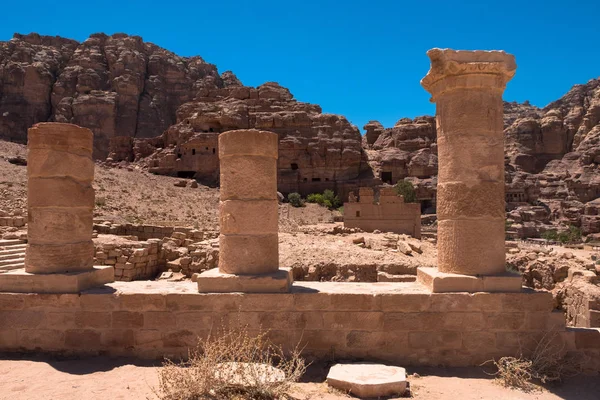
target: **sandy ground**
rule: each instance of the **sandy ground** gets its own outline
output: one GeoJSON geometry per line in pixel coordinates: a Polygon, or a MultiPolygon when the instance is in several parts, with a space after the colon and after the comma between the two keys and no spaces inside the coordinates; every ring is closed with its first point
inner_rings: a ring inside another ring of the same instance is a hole
{"type": "MultiPolygon", "coordinates": [[[[47,358],[0,358],[0,400],[14,400],[45,399],[49,400],[140,399],[157,399],[154,389],[158,382],[158,364],[128,359],[114,359],[99,357],[82,359],[62,360],[47,358]]],[[[583,376],[572,378],[558,386],[547,387],[531,393],[526,393],[501,387],[495,383],[493,379],[478,368],[421,369],[409,370],[410,374],[417,372],[419,376],[409,376],[414,399],[440,400],[444,399],[459,400],[493,399],[538,400],[566,399],[589,400],[600,398],[600,379],[583,376]]],[[[309,368],[303,382],[295,385],[294,398],[303,400],[314,399],[335,400],[351,398],[344,394],[330,389],[323,383],[327,368],[323,365],[314,365],[309,368]]]]}
{"type": "Polygon", "coordinates": [[[280,233],[279,238],[280,265],[295,270],[304,270],[304,275],[307,279],[296,275],[294,279],[313,280],[320,280],[313,277],[323,277],[330,281],[335,272],[353,276],[359,281],[376,281],[377,271],[383,271],[395,274],[409,274],[416,275],[416,268],[422,266],[434,266],[437,252],[434,245],[428,242],[416,240],[405,235],[365,233],[331,234],[335,227],[344,229],[342,223],[304,226],[302,230],[308,232],[280,233]],[[413,252],[409,255],[404,254],[397,249],[395,243],[401,240],[421,247],[422,253],[413,252]],[[364,239],[366,246],[361,247],[352,242],[357,239],[364,239]]]}

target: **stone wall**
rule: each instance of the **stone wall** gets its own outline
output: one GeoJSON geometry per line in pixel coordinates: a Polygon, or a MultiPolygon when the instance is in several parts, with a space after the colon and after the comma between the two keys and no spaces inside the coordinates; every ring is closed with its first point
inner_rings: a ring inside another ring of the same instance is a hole
{"type": "Polygon", "coordinates": [[[577,327],[600,328],[600,286],[587,282],[583,279],[579,279],[573,281],[564,287],[560,296],[561,304],[566,313],[567,323],[571,326],[577,327]]]}
{"type": "Polygon", "coordinates": [[[358,228],[364,231],[371,232],[377,230],[385,232],[392,232],[402,234],[407,234],[417,238],[421,238],[421,216],[419,203],[405,203],[403,197],[396,194],[394,188],[381,188],[379,194],[379,201],[375,202],[375,195],[372,188],[363,187],[359,189],[359,201],[357,203],[353,194],[349,196],[350,201],[344,204],[344,226],[351,228],[358,228]]]}
{"type": "Polygon", "coordinates": [[[38,351],[83,354],[127,355],[151,358],[187,356],[188,348],[195,345],[198,336],[205,337],[221,324],[231,322],[247,324],[250,330],[268,329],[271,340],[288,348],[301,344],[307,357],[325,359],[337,358],[374,359],[410,365],[476,366],[489,359],[516,354],[531,348],[532,341],[538,339],[551,329],[557,329],[567,351],[597,371],[600,367],[600,330],[576,328],[566,330],[563,312],[552,311],[551,293],[527,291],[520,293],[459,293],[431,294],[417,284],[295,283],[291,293],[275,294],[198,294],[194,282],[162,282],[116,283],[78,294],[24,294],[0,293],[0,351],[38,351]]]}
{"type": "Polygon", "coordinates": [[[124,281],[153,279],[160,271],[170,270],[182,273],[189,278],[194,274],[208,269],[217,267],[219,250],[218,241],[218,231],[201,231],[185,228],[174,228],[144,225],[103,225],[99,230],[117,232],[122,232],[123,236],[108,236],[104,232],[95,241],[95,250],[94,265],[112,265],[115,269],[115,280],[124,281]],[[138,235],[145,237],[153,234],[161,238],[152,238],[140,241],[138,235]]]}
{"type": "Polygon", "coordinates": [[[19,228],[25,226],[26,222],[26,218],[22,216],[0,216],[0,226],[15,227],[19,228]]]}
{"type": "Polygon", "coordinates": [[[160,267],[164,267],[165,263],[165,259],[162,250],[162,242],[158,239],[150,239],[146,242],[116,243],[105,243],[96,245],[95,258],[95,265],[112,265],[115,270],[115,280],[124,281],[129,281],[145,279],[153,279],[157,274],[160,267]]]}
{"type": "Polygon", "coordinates": [[[175,232],[185,234],[185,238],[195,241],[199,241],[219,236],[212,231],[203,231],[188,227],[178,227],[142,224],[114,224],[107,221],[102,223],[94,223],[94,230],[99,234],[110,234],[122,236],[136,236],[138,240],[161,239],[168,237],[172,237],[175,232]]]}

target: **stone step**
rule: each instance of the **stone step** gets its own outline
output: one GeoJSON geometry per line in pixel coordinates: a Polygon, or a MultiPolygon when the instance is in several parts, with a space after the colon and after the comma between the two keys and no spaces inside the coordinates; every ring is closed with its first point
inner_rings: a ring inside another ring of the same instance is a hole
{"type": "Polygon", "coordinates": [[[381,271],[377,273],[377,282],[415,282],[416,280],[416,275],[402,274],[392,274],[381,271]]]}
{"type": "Polygon", "coordinates": [[[4,246],[0,249],[7,250],[23,250],[23,251],[27,248],[27,244],[21,244],[17,245],[4,246]]]}
{"type": "Polygon", "coordinates": [[[7,265],[16,264],[24,264],[25,259],[23,258],[14,258],[12,259],[4,260],[0,260],[0,268],[7,265]]]}
{"type": "Polygon", "coordinates": [[[25,256],[25,252],[21,251],[22,252],[17,252],[13,253],[5,254],[0,253],[0,261],[14,259],[24,258],[25,256]]]}
{"type": "Polygon", "coordinates": [[[23,253],[26,251],[26,247],[21,247],[23,248],[16,248],[12,249],[0,250],[0,256],[3,255],[7,255],[14,254],[23,253]]]}
{"type": "Polygon", "coordinates": [[[17,245],[26,244],[26,241],[19,239],[3,239],[5,240],[0,239],[0,247],[10,246],[13,245],[17,245]]]}
{"type": "Polygon", "coordinates": [[[16,264],[11,264],[0,266],[0,273],[7,271],[24,268],[24,263],[14,263],[16,264]]]}

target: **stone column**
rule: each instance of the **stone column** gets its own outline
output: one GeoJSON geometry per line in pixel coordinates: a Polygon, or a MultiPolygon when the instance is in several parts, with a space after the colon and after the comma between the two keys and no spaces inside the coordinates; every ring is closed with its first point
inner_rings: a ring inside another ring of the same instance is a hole
{"type": "Polygon", "coordinates": [[[220,183],[220,237],[219,268],[202,273],[197,277],[199,292],[282,292],[289,291],[291,283],[291,271],[279,268],[278,237],[277,159],[278,155],[278,134],[256,130],[236,130],[225,132],[219,135],[220,183]]]}
{"type": "Polygon", "coordinates": [[[515,57],[502,51],[458,51],[447,49],[432,49],[427,53],[431,60],[431,69],[421,82],[424,88],[432,94],[432,102],[436,103],[438,162],[437,206],[438,228],[438,272],[427,269],[419,270],[420,281],[426,283],[436,291],[508,291],[520,288],[520,281],[506,277],[505,262],[505,225],[503,104],[502,95],[507,83],[516,71],[515,57]]]}
{"type": "MultiPolygon", "coordinates": [[[[94,245],[92,241],[94,193],[92,185],[94,170],[94,162],[92,158],[93,142],[93,133],[88,129],[69,124],[59,123],[39,123],[28,130],[28,243],[26,251],[24,271],[14,271],[12,281],[21,283],[12,289],[19,291],[48,292],[76,292],[91,286],[114,281],[114,268],[93,267],[94,245]]],[[[6,288],[0,281],[0,289],[6,288]]],[[[3,279],[11,274],[3,274],[3,279]]],[[[4,280],[4,284],[8,285],[8,281],[4,280]]]]}

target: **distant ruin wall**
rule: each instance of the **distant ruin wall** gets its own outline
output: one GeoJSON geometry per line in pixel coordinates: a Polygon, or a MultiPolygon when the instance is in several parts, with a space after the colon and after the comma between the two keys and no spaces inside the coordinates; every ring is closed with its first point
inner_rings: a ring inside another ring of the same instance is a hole
{"type": "Polygon", "coordinates": [[[393,188],[381,188],[378,203],[376,203],[373,189],[369,188],[359,188],[359,202],[356,202],[353,195],[350,196],[350,202],[344,204],[344,226],[351,228],[358,228],[364,231],[371,231],[378,230],[384,232],[392,232],[400,234],[407,234],[417,238],[421,237],[420,203],[404,203],[404,199],[396,194],[393,188]]]}

